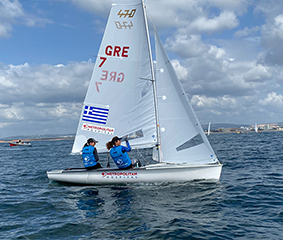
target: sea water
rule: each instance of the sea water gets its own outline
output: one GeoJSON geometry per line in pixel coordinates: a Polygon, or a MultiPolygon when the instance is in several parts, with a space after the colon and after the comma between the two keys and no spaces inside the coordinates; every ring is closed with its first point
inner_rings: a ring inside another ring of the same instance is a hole
{"type": "MultiPolygon", "coordinates": [[[[133,184],[121,186],[79,186],[59,184],[48,180],[46,174],[47,170],[75,167],[82,167],[81,157],[70,155],[73,140],[55,141],[40,141],[32,142],[32,147],[11,147],[6,143],[0,144],[0,174],[1,178],[0,189],[0,239],[7,239],[185,239],[283,239],[283,132],[262,132],[264,133],[234,134],[212,134],[208,137],[218,157],[223,164],[223,169],[220,181],[216,183],[201,181],[178,183],[133,184]]],[[[149,151],[145,150],[133,157],[139,157],[143,163],[143,156],[149,160],[149,151]]],[[[100,154],[102,165],[107,166],[107,155],[100,154]]]]}

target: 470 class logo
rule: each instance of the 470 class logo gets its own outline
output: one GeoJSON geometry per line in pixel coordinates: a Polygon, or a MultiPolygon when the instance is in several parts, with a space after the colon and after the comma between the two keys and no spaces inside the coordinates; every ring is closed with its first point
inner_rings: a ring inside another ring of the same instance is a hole
{"type": "MultiPolygon", "coordinates": [[[[120,19],[125,19],[127,17],[129,18],[133,18],[136,12],[136,9],[128,10],[124,10],[124,12],[123,12],[122,8],[118,13],[117,15],[118,15],[120,19]]],[[[132,21],[126,21],[122,20],[122,22],[118,21],[115,21],[116,28],[119,29],[131,29],[133,28],[133,24],[132,21]]]]}
{"type": "Polygon", "coordinates": [[[122,17],[127,18],[125,17],[131,18],[135,15],[136,11],[136,9],[132,9],[131,11],[129,10],[124,10],[124,14],[122,11],[122,8],[118,13],[117,15],[121,18],[122,17]]]}

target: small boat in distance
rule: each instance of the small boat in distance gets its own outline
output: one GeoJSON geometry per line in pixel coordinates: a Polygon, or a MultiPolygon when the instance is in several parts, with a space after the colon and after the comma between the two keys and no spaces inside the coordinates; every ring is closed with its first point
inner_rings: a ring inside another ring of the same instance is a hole
{"type": "Polygon", "coordinates": [[[210,135],[211,123],[212,122],[209,122],[208,127],[207,135],[209,136],[210,135]]]}
{"type": "Polygon", "coordinates": [[[15,141],[9,142],[10,146],[31,146],[31,143],[29,142],[22,142],[20,139],[19,141],[15,141]]]}
{"type": "Polygon", "coordinates": [[[258,127],[256,122],[254,128],[255,132],[258,132],[258,127]]]}

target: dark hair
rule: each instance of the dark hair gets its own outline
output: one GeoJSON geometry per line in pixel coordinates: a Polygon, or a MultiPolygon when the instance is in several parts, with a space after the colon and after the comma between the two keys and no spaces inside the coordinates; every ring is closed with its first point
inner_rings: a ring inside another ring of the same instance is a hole
{"type": "Polygon", "coordinates": [[[113,137],[111,141],[106,143],[106,146],[109,151],[112,147],[113,149],[113,145],[114,146],[116,141],[120,140],[122,139],[117,136],[116,136],[114,137],[113,137]]]}
{"type": "Polygon", "coordinates": [[[113,144],[114,146],[115,144],[115,142],[119,140],[120,140],[122,139],[117,136],[116,136],[114,137],[113,137],[111,141],[113,144]]]}
{"type": "Polygon", "coordinates": [[[107,141],[106,146],[109,151],[112,147],[113,148],[114,145],[113,145],[112,141],[108,142],[107,141]]]}

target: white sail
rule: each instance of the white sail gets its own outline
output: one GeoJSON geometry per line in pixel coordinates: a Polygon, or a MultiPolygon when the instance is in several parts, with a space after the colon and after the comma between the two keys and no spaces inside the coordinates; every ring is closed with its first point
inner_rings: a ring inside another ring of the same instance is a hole
{"type": "Polygon", "coordinates": [[[156,47],[156,78],[158,102],[160,126],[161,132],[161,147],[163,162],[178,163],[190,163],[195,164],[215,162],[218,161],[216,156],[208,141],[200,124],[190,104],[186,94],[179,81],[171,63],[156,32],[155,31],[156,47]]]}
{"type": "Polygon", "coordinates": [[[134,147],[152,147],[157,142],[156,131],[156,122],[154,106],[153,87],[152,81],[153,75],[148,34],[145,22],[143,3],[141,0],[114,0],[95,65],[93,73],[85,99],[72,151],[72,153],[80,152],[87,139],[91,137],[99,141],[96,146],[99,151],[106,150],[105,144],[112,139],[116,135],[121,137],[130,133],[131,139],[131,145],[134,147]]]}
{"type": "Polygon", "coordinates": [[[211,122],[209,122],[208,126],[208,130],[207,134],[209,137],[210,134],[211,122]]]}
{"type": "Polygon", "coordinates": [[[258,132],[258,127],[256,122],[255,124],[255,128],[254,126],[255,132],[258,132]]]}

